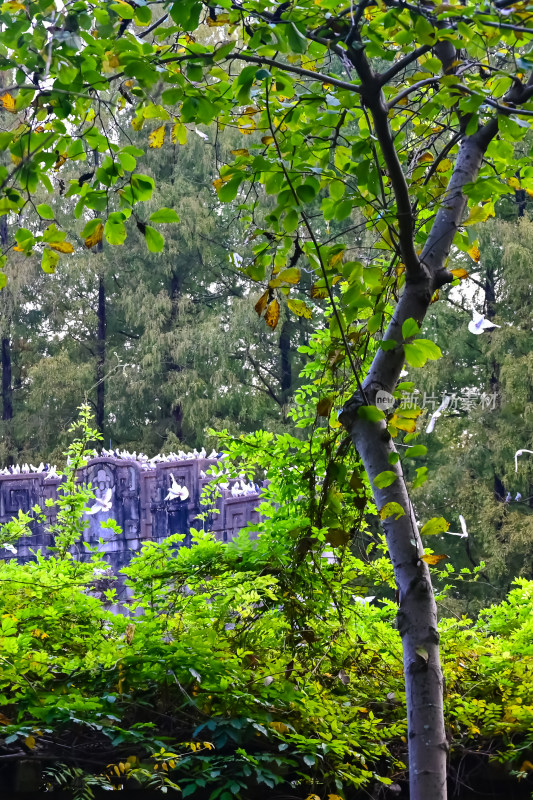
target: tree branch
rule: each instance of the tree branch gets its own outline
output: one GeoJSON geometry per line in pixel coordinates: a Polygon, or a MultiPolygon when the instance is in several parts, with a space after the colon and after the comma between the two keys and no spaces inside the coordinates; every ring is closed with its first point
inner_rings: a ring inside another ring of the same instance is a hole
{"type": "Polygon", "coordinates": [[[378,81],[381,88],[385,85],[393,78],[422,55],[428,52],[432,49],[432,45],[423,45],[416,49],[406,56],[398,61],[394,65],[384,72],[377,75],[378,81]]]}
{"type": "Polygon", "coordinates": [[[381,77],[374,74],[362,49],[352,49],[349,55],[361,81],[362,97],[371,113],[376,134],[389,175],[396,202],[397,210],[399,247],[406,271],[408,281],[424,279],[423,270],[415,250],[413,237],[414,220],[408,187],[396,149],[388,120],[388,108],[381,86],[381,77]]]}

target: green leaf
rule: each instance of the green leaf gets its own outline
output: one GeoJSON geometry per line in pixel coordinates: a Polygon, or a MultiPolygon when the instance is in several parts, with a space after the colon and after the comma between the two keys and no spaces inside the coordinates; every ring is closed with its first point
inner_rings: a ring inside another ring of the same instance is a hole
{"type": "Polygon", "coordinates": [[[135,10],[135,19],[136,23],[140,26],[146,26],[150,23],[152,16],[150,8],[146,6],[138,6],[135,10]]]}
{"type": "Polygon", "coordinates": [[[396,481],[397,477],[398,477],[396,473],[392,471],[387,470],[380,473],[374,478],[373,482],[375,487],[380,488],[385,488],[389,486],[396,481]]]}
{"type": "Polygon", "coordinates": [[[134,13],[134,9],[129,3],[123,2],[125,3],[113,3],[108,7],[112,10],[119,16],[123,19],[133,19],[134,13]]]}
{"type": "Polygon", "coordinates": [[[152,195],[154,187],[154,180],[149,176],[141,174],[135,174],[131,176],[130,182],[133,196],[135,202],[142,201],[146,201],[150,199],[152,195]]]}
{"type": "Polygon", "coordinates": [[[41,218],[50,220],[54,218],[54,213],[51,207],[47,204],[43,203],[36,206],[37,212],[41,218]]]}
{"type": "Polygon", "coordinates": [[[126,238],[126,229],[122,221],[110,215],[104,226],[104,234],[108,243],[113,246],[119,246],[123,244],[126,238]]]}
{"type": "Polygon", "coordinates": [[[427,447],[423,445],[415,445],[407,449],[405,453],[405,457],[410,458],[415,458],[427,455],[427,447]]]}
{"type": "Polygon", "coordinates": [[[436,517],[431,519],[422,527],[421,531],[421,535],[426,536],[437,535],[446,532],[449,528],[450,523],[446,521],[443,517],[436,517]]]}
{"type": "Polygon", "coordinates": [[[149,251],[154,253],[161,252],[164,247],[164,239],[163,235],[156,230],[150,226],[146,226],[144,232],[146,243],[149,251]]]}
{"type": "Polygon", "coordinates": [[[428,467],[421,467],[416,469],[416,477],[412,484],[413,488],[418,488],[426,482],[428,475],[428,467]]]}
{"type": "Polygon", "coordinates": [[[358,412],[358,416],[366,421],[373,422],[377,422],[381,420],[385,419],[385,415],[383,411],[375,406],[370,405],[368,406],[363,406],[359,407],[358,412]]]}
{"type": "Polygon", "coordinates": [[[402,335],[404,339],[408,339],[418,334],[420,330],[419,326],[413,318],[408,318],[410,319],[405,320],[402,326],[402,335]]]}
{"type": "Polygon", "coordinates": [[[431,340],[423,339],[418,339],[411,343],[404,345],[405,356],[408,363],[412,366],[418,368],[423,367],[428,360],[438,360],[442,355],[440,348],[431,340]]]}
{"type": "Polygon", "coordinates": [[[54,273],[57,264],[59,260],[59,254],[56,252],[46,247],[43,252],[41,264],[42,269],[45,273],[52,274],[54,273]]]}
{"type": "Polygon", "coordinates": [[[217,193],[219,198],[221,202],[230,202],[234,200],[236,196],[241,183],[241,177],[234,177],[229,181],[223,184],[217,188],[217,193]]]}
{"type": "Polygon", "coordinates": [[[151,222],[158,223],[176,223],[180,221],[177,213],[175,210],[168,208],[164,207],[152,213],[149,218],[151,222]]]}
{"type": "Polygon", "coordinates": [[[290,47],[293,52],[299,54],[306,53],[308,42],[305,36],[301,33],[293,22],[290,22],[286,27],[287,39],[290,47]]]}
{"type": "Polygon", "coordinates": [[[4,288],[7,284],[7,276],[4,272],[0,272],[0,290],[4,288]]]}

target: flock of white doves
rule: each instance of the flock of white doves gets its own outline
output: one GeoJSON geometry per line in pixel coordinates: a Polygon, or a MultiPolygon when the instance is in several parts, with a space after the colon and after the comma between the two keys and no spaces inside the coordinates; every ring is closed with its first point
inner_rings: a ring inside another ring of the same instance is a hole
{"type": "MultiPolygon", "coordinates": [[[[224,454],[218,453],[214,449],[208,456],[204,447],[200,451],[194,450],[188,454],[181,450],[177,453],[173,452],[165,455],[158,454],[151,459],[143,453],[131,452],[124,450],[108,450],[103,448],[101,453],[94,452],[93,457],[104,457],[137,462],[143,470],[154,469],[157,463],[164,463],[202,459],[217,460],[222,459],[224,454]]],[[[0,475],[40,473],[46,473],[45,480],[60,478],[56,466],[41,462],[37,467],[32,464],[25,463],[21,465],[17,464],[0,470],[0,475]]]]}

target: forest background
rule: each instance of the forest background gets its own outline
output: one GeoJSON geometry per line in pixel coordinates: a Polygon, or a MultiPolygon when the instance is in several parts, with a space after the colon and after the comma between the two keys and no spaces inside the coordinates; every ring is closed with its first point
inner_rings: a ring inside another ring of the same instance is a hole
{"type": "MultiPolygon", "coordinates": [[[[257,247],[276,205],[270,192],[262,195],[252,211],[223,194],[229,180],[219,167],[264,142],[252,106],[235,125],[178,123],[166,139],[161,120],[129,115],[128,85],[122,89],[124,137],[112,130],[125,161],[142,157],[142,171],[155,186],[144,206],[149,214],[168,207],[179,215],[165,220],[165,248],[138,225],[121,248],[85,219],[73,222],[77,200],[64,187],[88,183],[98,168],[97,147],[83,164],[73,155],[55,160],[52,196],[39,187],[17,218],[1,217],[7,283],[2,292],[2,462],[61,462],[76,429],[79,437],[69,453],[76,464],[100,435],[105,446],[149,454],[218,444],[227,450],[235,471],[269,479],[260,544],[252,547],[246,536],[225,549],[200,531],[191,552],[173,550],[176,541],[148,548],[127,571],[142,618],[134,623],[110,615],[105,604],[85,592],[100,564],[97,551],[88,565],[75,564],[67,553],[79,529],[85,495],[68,482],[54,558],[37,560],[28,574],[12,564],[2,567],[2,580],[21,587],[3,600],[5,753],[13,763],[48,757],[56,762],[42,780],[90,794],[95,788],[140,781],[157,788],[180,786],[185,796],[246,797],[254,784],[306,796],[405,791],[405,717],[393,581],[367,479],[361,478],[356,452],[348,457],[336,411],[353,387],[354,377],[339,346],[326,287],[298,266],[299,237],[282,244],[285,278],[261,293],[253,267],[262,257],[257,247]],[[37,236],[50,221],[68,230],[73,253],[47,263],[15,236],[20,226],[37,236]],[[312,503],[318,504],[316,541],[336,558],[327,568],[302,534],[312,503]],[[80,429],[75,428],[82,400],[93,407],[97,433],[85,413],[80,429]],[[292,287],[289,302],[273,301],[272,289],[292,287]],[[117,756],[110,765],[103,755],[110,740],[117,756]],[[74,728],[80,743],[66,745],[74,728]],[[331,490],[328,481],[344,486],[342,493],[331,490]]],[[[443,524],[431,540],[443,635],[452,779],[461,784],[463,758],[481,764],[489,754],[526,787],[532,773],[529,618],[531,605],[533,480],[526,455],[515,468],[515,451],[531,444],[532,395],[530,258],[533,230],[529,217],[530,195],[517,176],[480,226],[474,214],[463,242],[449,257],[457,286],[441,289],[427,316],[427,334],[444,353],[421,372],[408,364],[403,389],[420,408],[400,419],[401,447],[417,442],[403,464],[421,524],[444,517],[458,533],[464,516],[469,536],[455,538],[443,524]],[[467,329],[475,309],[500,326],[477,337],[467,329]],[[424,428],[445,395],[455,398],[429,435],[424,428]]],[[[356,207],[345,208],[341,186],[331,186],[329,198],[306,197],[319,239],[333,241],[350,229],[351,245],[330,254],[370,261],[381,241],[356,207]]],[[[361,330],[379,342],[386,306],[375,311],[360,309],[361,330]]],[[[208,44],[222,21],[207,12],[197,39],[208,44]]],[[[501,148],[529,153],[529,131],[501,148]]],[[[358,349],[358,367],[364,375],[376,343],[358,349]]],[[[413,169],[427,169],[428,151],[417,149],[413,169]]],[[[13,131],[13,112],[4,100],[4,130],[13,131]]],[[[24,532],[24,521],[5,533],[7,544],[24,532]]],[[[339,303],[347,288],[336,281],[339,303]]]]}

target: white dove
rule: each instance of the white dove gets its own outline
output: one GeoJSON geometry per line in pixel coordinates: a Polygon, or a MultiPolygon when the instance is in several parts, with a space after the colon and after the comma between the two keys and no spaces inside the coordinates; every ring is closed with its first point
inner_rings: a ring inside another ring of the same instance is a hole
{"type": "Polygon", "coordinates": [[[96,497],[94,505],[87,509],[86,513],[90,515],[106,512],[110,511],[112,507],[112,500],[113,490],[109,487],[102,498],[96,497]]]}
{"type": "Polygon", "coordinates": [[[518,460],[517,462],[518,457],[524,454],[524,453],[533,454],[533,450],[524,449],[520,449],[516,451],[515,456],[515,472],[519,471],[518,470],[518,460]]]}
{"type": "Polygon", "coordinates": [[[59,478],[62,477],[58,474],[57,470],[57,467],[54,465],[49,468],[49,469],[46,475],[45,480],[56,479],[54,478],[59,478]]]}
{"type": "Polygon", "coordinates": [[[461,538],[467,538],[469,534],[468,533],[465,520],[462,514],[459,515],[459,520],[461,525],[462,533],[447,531],[448,534],[457,536],[461,538]]]}
{"type": "Polygon", "coordinates": [[[425,432],[428,434],[433,432],[437,419],[441,416],[442,412],[447,408],[451,400],[451,396],[445,395],[443,400],[441,404],[437,409],[432,415],[429,422],[425,432]]]}
{"type": "Polygon", "coordinates": [[[170,476],[171,480],[171,485],[169,489],[168,493],[165,498],[166,501],[174,500],[178,500],[183,501],[187,500],[189,496],[189,492],[186,486],[182,486],[178,484],[173,474],[171,472],[170,476]]]}
{"type": "Polygon", "coordinates": [[[493,328],[499,328],[502,327],[486,319],[483,315],[473,311],[473,319],[469,322],[468,326],[468,330],[473,334],[478,335],[482,333],[486,330],[489,330],[493,328]]]}

